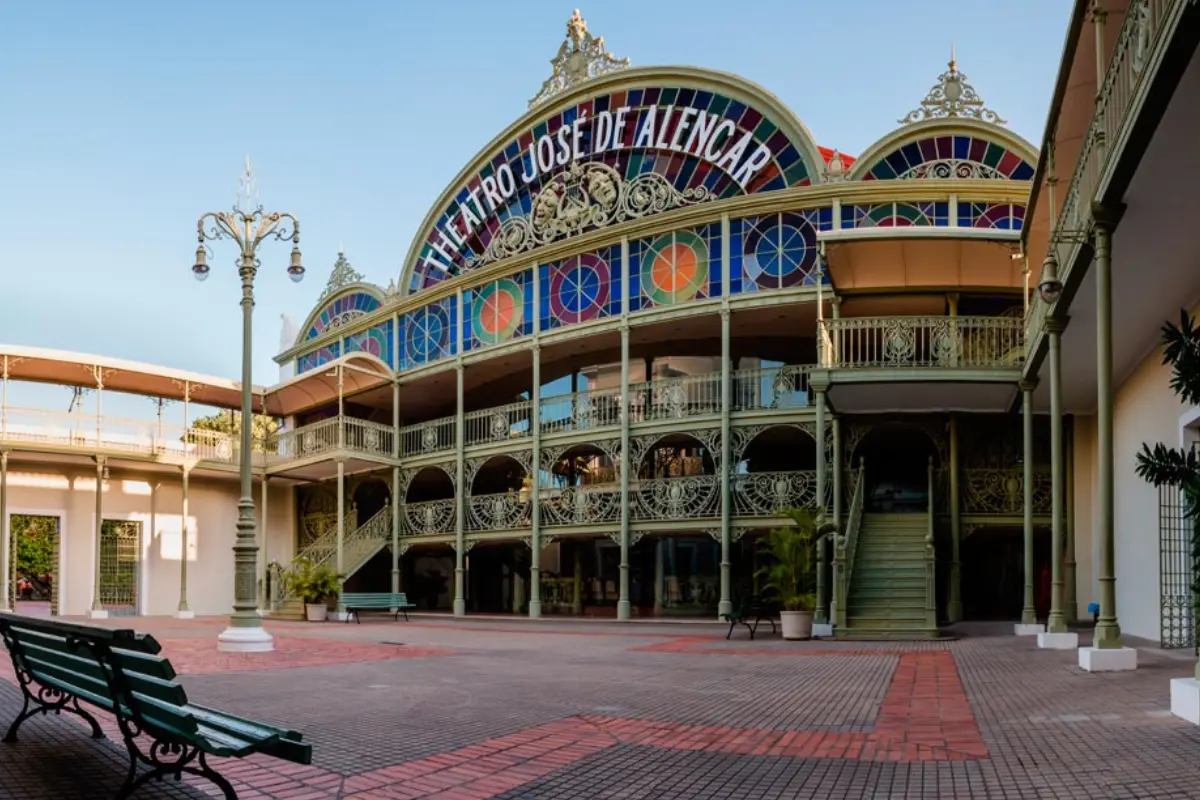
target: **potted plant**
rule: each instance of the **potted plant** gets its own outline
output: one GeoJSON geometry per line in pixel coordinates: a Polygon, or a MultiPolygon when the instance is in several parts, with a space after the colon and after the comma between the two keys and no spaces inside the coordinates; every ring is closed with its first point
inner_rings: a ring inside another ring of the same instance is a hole
{"type": "Polygon", "coordinates": [[[305,605],[306,619],[311,622],[325,621],[328,599],[337,595],[340,589],[340,576],[326,564],[316,565],[309,558],[299,557],[293,563],[293,569],[285,575],[285,584],[289,594],[302,600],[305,605]]]}
{"type": "Polygon", "coordinates": [[[770,563],[759,570],[759,576],[765,579],[764,591],[776,597],[782,608],[780,613],[783,638],[789,640],[811,639],[813,614],[816,599],[814,590],[815,578],[814,538],[822,528],[821,517],[808,509],[790,509],[783,513],[791,520],[792,525],[771,530],[761,549],[770,558],[770,563]]]}

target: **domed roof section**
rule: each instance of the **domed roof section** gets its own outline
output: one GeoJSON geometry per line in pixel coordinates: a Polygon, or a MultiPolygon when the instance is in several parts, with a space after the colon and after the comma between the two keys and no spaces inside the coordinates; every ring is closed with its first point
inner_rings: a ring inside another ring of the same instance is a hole
{"type": "Polygon", "coordinates": [[[455,178],[431,208],[409,250],[400,277],[401,294],[417,293],[455,274],[481,267],[593,230],[700,203],[822,182],[827,166],[807,129],[778,99],[752,82],[724,73],[687,67],[636,68],[607,52],[603,38],[593,36],[577,11],[567,23],[567,36],[552,62],[552,72],[524,115],[483,148],[455,178]]]}
{"type": "Polygon", "coordinates": [[[899,120],[902,127],[885,136],[860,155],[848,178],[863,180],[918,179],[971,179],[1032,180],[1037,151],[1030,143],[1003,127],[1006,121],[986,105],[964,73],[959,72],[953,49],[947,70],[941,74],[918,107],[899,120]]]}

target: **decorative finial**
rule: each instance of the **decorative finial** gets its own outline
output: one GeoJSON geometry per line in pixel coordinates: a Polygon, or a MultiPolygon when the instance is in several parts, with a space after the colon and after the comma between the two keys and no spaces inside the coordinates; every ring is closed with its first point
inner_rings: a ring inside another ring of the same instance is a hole
{"type": "Polygon", "coordinates": [[[903,118],[899,120],[900,124],[910,124],[930,119],[953,118],[969,118],[993,124],[1002,125],[1007,123],[996,112],[985,107],[984,101],[980,98],[964,73],[958,71],[954,46],[952,45],[948,70],[940,75],[937,83],[920,103],[921,107],[912,111],[903,118]]]}
{"type": "Polygon", "coordinates": [[[256,180],[253,173],[249,155],[247,154],[245,162],[244,172],[239,182],[239,188],[236,196],[237,200],[234,207],[238,211],[249,214],[261,208],[256,180]]]}
{"type": "Polygon", "coordinates": [[[844,161],[839,151],[834,149],[828,161],[826,172],[827,178],[834,181],[844,179],[846,170],[844,161]]]}
{"type": "Polygon", "coordinates": [[[339,245],[339,254],[326,286],[319,299],[323,299],[346,285],[363,281],[364,276],[353,269],[350,263],[345,257],[339,245]]]}
{"type": "Polygon", "coordinates": [[[561,45],[555,57],[551,60],[552,74],[543,84],[538,93],[528,102],[531,107],[586,80],[629,67],[629,58],[618,59],[606,51],[603,37],[595,37],[588,31],[586,22],[576,8],[566,25],[566,39],[561,45]]]}

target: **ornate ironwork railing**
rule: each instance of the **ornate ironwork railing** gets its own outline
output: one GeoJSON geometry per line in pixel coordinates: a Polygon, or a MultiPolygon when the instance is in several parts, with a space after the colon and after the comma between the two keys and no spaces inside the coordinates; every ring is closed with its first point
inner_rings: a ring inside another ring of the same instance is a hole
{"type": "Polygon", "coordinates": [[[619,522],[621,493],[619,483],[603,483],[556,488],[542,488],[539,500],[542,526],[569,526],[619,522]]]}
{"type": "Polygon", "coordinates": [[[270,461],[286,461],[338,451],[348,451],[377,456],[392,456],[394,431],[391,426],[346,416],[339,416],[326,419],[277,434],[268,446],[270,461]]]}
{"type": "Polygon", "coordinates": [[[1009,317],[967,317],[914,316],[910,317],[864,317],[823,320],[821,325],[829,340],[823,348],[824,367],[837,368],[1019,369],[1024,360],[1024,324],[1021,319],[1009,317]]]}
{"type": "Polygon", "coordinates": [[[631,422],[676,419],[722,413],[721,372],[661,379],[629,385],[629,410],[631,422]]]}
{"type": "Polygon", "coordinates": [[[733,515],[740,517],[756,517],[779,516],[783,510],[790,508],[816,508],[818,504],[816,491],[817,477],[815,471],[777,471],[736,474],[732,476],[733,515]]]}
{"type": "Polygon", "coordinates": [[[531,432],[530,422],[531,406],[530,401],[520,401],[506,405],[470,412],[464,415],[465,433],[465,444],[468,446],[528,437],[531,432]]]}
{"type": "Polygon", "coordinates": [[[455,429],[456,425],[456,416],[448,416],[426,422],[402,427],[399,433],[401,437],[401,454],[405,456],[413,456],[456,449],[455,429]]]}
{"type": "MultiPolygon", "coordinates": [[[[297,554],[297,558],[304,558],[317,565],[329,562],[336,557],[337,549],[337,524],[335,519],[335,523],[319,536],[301,549],[297,554]]],[[[357,510],[351,510],[344,517],[344,532],[354,530],[357,515],[357,510]]],[[[343,539],[343,551],[344,549],[345,539],[343,539]]]]}
{"type": "Polygon", "coordinates": [[[619,388],[596,389],[540,398],[541,428],[543,434],[588,430],[619,425],[621,420],[621,392],[619,388]]]}
{"type": "Polygon", "coordinates": [[[812,367],[807,365],[780,366],[737,370],[732,373],[732,410],[738,411],[807,408],[810,404],[808,380],[812,367]]]}
{"type": "Polygon", "coordinates": [[[455,533],[456,499],[443,499],[416,503],[407,503],[404,507],[404,522],[402,533],[407,535],[455,533]]]}
{"type": "MultiPolygon", "coordinates": [[[[1018,515],[1024,512],[1024,470],[1020,468],[1005,469],[965,469],[962,473],[962,513],[974,515],[1018,515]]],[[[1038,469],[1033,472],[1033,514],[1050,514],[1052,488],[1050,470],[1038,469]]]]}
{"type": "Polygon", "coordinates": [[[926,627],[930,629],[936,629],[937,623],[936,598],[935,523],[936,518],[934,469],[932,456],[928,465],[927,491],[928,497],[928,526],[925,542],[925,619],[926,627]]]}
{"type": "Polygon", "coordinates": [[[845,535],[838,536],[835,557],[835,595],[838,600],[834,624],[846,628],[850,581],[852,576],[858,537],[865,505],[865,467],[861,465],[852,474],[854,488],[847,518],[845,535]]]}
{"type": "Polygon", "coordinates": [[[531,527],[531,506],[529,491],[516,491],[468,497],[467,531],[513,530],[531,527]]]}
{"type": "MultiPolygon", "coordinates": [[[[1058,279],[1067,282],[1080,246],[1078,232],[1090,228],[1091,208],[1104,177],[1112,168],[1113,142],[1118,140],[1123,128],[1132,123],[1129,112],[1142,80],[1148,77],[1145,67],[1148,57],[1157,47],[1170,19],[1175,18],[1190,0],[1133,0],[1128,6],[1104,78],[1098,89],[1094,112],[1052,232],[1049,248],[1054,250],[1060,270],[1058,279]],[[1064,236],[1064,231],[1075,235],[1064,236]]],[[[1035,299],[1029,308],[1026,345],[1033,348],[1043,330],[1048,309],[1045,303],[1035,299]]]]}
{"type": "Polygon", "coordinates": [[[698,475],[694,476],[638,480],[631,490],[630,519],[634,521],[657,521],[682,520],[717,517],[720,513],[720,481],[717,475],[698,475]]]}

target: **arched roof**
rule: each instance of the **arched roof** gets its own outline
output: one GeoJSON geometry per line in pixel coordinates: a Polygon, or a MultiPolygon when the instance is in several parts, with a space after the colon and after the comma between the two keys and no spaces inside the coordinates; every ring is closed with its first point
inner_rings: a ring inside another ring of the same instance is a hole
{"type": "Polygon", "coordinates": [[[868,180],[907,177],[951,177],[1032,180],[1038,152],[1023,138],[998,125],[967,118],[952,117],[930,119],[906,125],[887,134],[860,154],[847,175],[849,180],[868,180]]]}
{"type": "Polygon", "coordinates": [[[401,294],[416,293],[454,273],[489,263],[586,230],[696,202],[821,182],[826,162],[806,127],[777,97],[750,81],[723,72],[687,67],[625,69],[591,79],[531,109],[492,140],[455,176],[425,217],[404,261],[399,286],[401,294]]]}
{"type": "Polygon", "coordinates": [[[328,330],[341,327],[354,319],[367,315],[382,306],[385,299],[384,293],[375,285],[363,282],[353,282],[342,286],[332,293],[323,297],[299,329],[295,345],[299,345],[306,341],[317,339],[328,330]]]}

